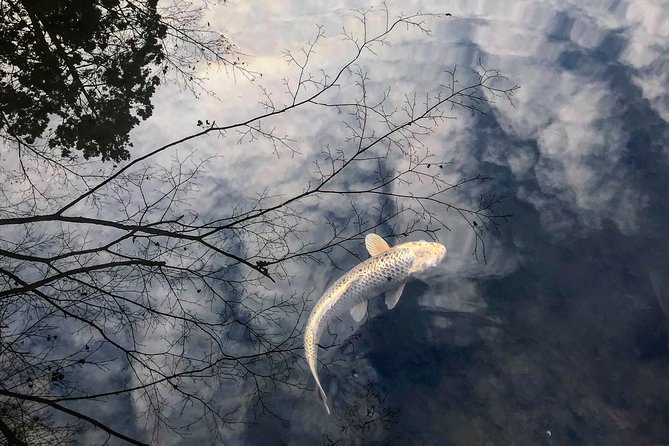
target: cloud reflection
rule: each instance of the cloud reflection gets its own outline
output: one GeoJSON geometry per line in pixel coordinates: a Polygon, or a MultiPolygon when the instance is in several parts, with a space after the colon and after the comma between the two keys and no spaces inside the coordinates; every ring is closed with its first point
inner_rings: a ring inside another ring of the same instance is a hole
{"type": "MultiPolygon", "coordinates": [[[[502,227],[502,236],[488,240],[488,263],[478,262],[472,257],[476,240],[470,228],[453,218],[451,232],[439,234],[450,250],[440,276],[411,287],[394,313],[380,315],[329,355],[336,359],[327,382],[339,408],[356,408],[328,421],[312,409],[318,405],[310,391],[278,392],[269,399],[282,418],[260,414],[258,427],[239,427],[220,433],[232,444],[270,444],[278,431],[294,444],[333,444],[366,402],[399,413],[403,432],[376,423],[365,439],[404,445],[411,440],[429,443],[448,437],[458,445],[495,432],[507,439],[515,434],[529,445],[552,427],[548,408],[532,426],[533,432],[504,429],[507,392],[524,405],[550,387],[546,377],[553,373],[566,389],[573,377],[547,346],[533,338],[530,348],[504,339],[506,356],[495,350],[500,328],[453,315],[459,313],[517,312],[531,322],[547,318],[557,325],[541,324],[549,335],[565,329],[557,323],[569,317],[569,303],[558,305],[551,301],[560,285],[577,283],[583,279],[567,272],[548,287],[544,279],[552,271],[539,261],[547,246],[569,239],[584,238],[611,228],[625,236],[640,236],[652,197],[630,161],[630,151],[646,149],[635,146],[642,123],[634,124],[630,116],[647,110],[641,99],[660,117],[654,123],[666,133],[667,109],[667,57],[668,11],[650,2],[596,2],[585,5],[523,1],[512,4],[479,1],[454,3],[449,10],[455,17],[438,22],[430,38],[401,37],[373,63],[374,83],[392,86],[393,91],[420,91],[457,63],[464,74],[479,63],[500,69],[522,85],[513,108],[500,99],[492,116],[480,119],[462,115],[426,138],[438,158],[453,161],[454,177],[482,170],[498,174],[494,187],[506,193],[518,212],[511,224],[502,227]],[[550,373],[533,359],[546,355],[550,373]],[[486,405],[488,418],[475,410],[475,404],[486,405]],[[455,429],[454,418],[473,429],[455,429]],[[523,284],[510,286],[515,273],[523,284]],[[478,414],[467,421],[462,413],[478,414]]],[[[304,187],[293,180],[312,169],[310,157],[322,149],[324,142],[344,141],[346,134],[333,128],[331,118],[316,111],[279,122],[283,132],[305,136],[300,156],[271,158],[271,148],[259,145],[249,152],[236,146],[236,134],[183,149],[221,157],[215,161],[194,207],[227,216],[229,208],[268,183],[285,195],[304,187]]],[[[323,11],[320,4],[292,1],[256,7],[240,2],[212,10],[209,19],[232,37],[244,52],[251,53],[250,68],[263,73],[262,83],[278,98],[284,90],[282,78],[294,75],[282,60],[281,50],[298,48],[314,35],[314,23],[320,23],[334,36],[359,2],[336,2],[323,11]]],[[[262,97],[254,83],[232,80],[227,73],[209,72],[210,86],[221,99],[186,100],[187,94],[168,87],[160,91],[154,117],[134,133],[137,147],[151,148],[156,135],[170,141],[198,118],[234,122],[261,109],[257,102],[262,97]]],[[[277,285],[273,291],[285,296],[296,290],[323,290],[339,273],[328,269],[295,266],[292,282],[277,285]]],[[[241,406],[241,414],[250,409],[245,387],[233,383],[210,389],[206,395],[241,406]]],[[[340,41],[333,37],[319,50],[315,65],[328,69],[341,64],[340,41]]],[[[443,2],[403,2],[402,10],[443,10],[443,2]]],[[[342,218],[350,209],[346,202],[334,200],[330,208],[333,218],[342,218]]],[[[666,292],[656,270],[649,276],[656,296],[666,292]]],[[[477,201],[479,189],[457,195],[464,204],[477,201]]],[[[554,262],[560,265],[581,259],[570,245],[564,259],[554,262]]],[[[210,433],[204,425],[190,440],[206,441],[210,433]]],[[[156,347],[171,335],[142,340],[156,347]]],[[[348,255],[338,259],[344,269],[355,261],[348,255]]],[[[315,204],[308,216],[323,217],[315,204]]],[[[361,205],[373,207],[376,201],[370,197],[361,205]]],[[[135,411],[143,412],[142,402],[134,401],[135,411]]],[[[182,416],[176,409],[167,416],[182,416]]],[[[522,425],[522,409],[516,421],[522,425]]],[[[355,445],[354,436],[344,438],[355,445]]]]}

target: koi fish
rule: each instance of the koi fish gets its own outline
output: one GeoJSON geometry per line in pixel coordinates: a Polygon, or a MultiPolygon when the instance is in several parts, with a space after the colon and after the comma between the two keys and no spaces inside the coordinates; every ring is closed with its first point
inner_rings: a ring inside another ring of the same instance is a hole
{"type": "Polygon", "coordinates": [[[327,397],[321,385],[318,375],[317,363],[318,343],[323,330],[332,319],[348,311],[356,322],[361,322],[367,313],[368,300],[385,292],[385,302],[389,310],[395,307],[400,298],[406,283],[415,275],[438,265],[446,254],[446,247],[439,243],[425,241],[407,242],[392,247],[381,237],[375,234],[368,234],[365,238],[365,245],[371,257],[352,268],[329,287],[317,302],[309,315],[304,336],[304,346],[307,362],[314,378],[323,404],[328,414],[332,413],[327,402],[327,397]]]}

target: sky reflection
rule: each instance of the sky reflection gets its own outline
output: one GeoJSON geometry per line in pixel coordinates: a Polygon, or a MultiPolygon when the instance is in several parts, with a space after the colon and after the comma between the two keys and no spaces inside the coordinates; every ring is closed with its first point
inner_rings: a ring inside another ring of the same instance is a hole
{"type": "MultiPolygon", "coordinates": [[[[364,60],[370,76],[370,93],[381,97],[385,86],[393,87],[389,103],[400,104],[406,91],[422,94],[456,66],[464,81],[478,65],[498,69],[521,87],[510,104],[500,97],[489,115],[473,116],[461,111],[424,139],[454,178],[480,174],[494,178],[484,186],[465,188],[453,196],[462,205],[476,203],[483,191],[507,196],[502,206],[514,217],[500,227],[501,233],[486,240],[487,262],[472,256],[477,241],[469,227],[453,213],[444,215],[451,231],[437,234],[450,250],[437,275],[410,284],[395,310],[384,312],[381,300],[370,305],[371,319],[358,329],[346,318],[331,327],[339,343],[322,354],[333,363],[320,373],[335,413],[329,418],[320,410],[307,369],[294,371],[305,389],[278,389],[266,398],[267,410],[253,413],[247,385],[236,382],[200,390],[257,423],[235,425],[219,431],[229,444],[395,444],[618,445],[658,443],[669,438],[669,371],[667,270],[669,251],[664,223],[668,221],[669,73],[669,9],[651,1],[537,2],[417,2],[389,3],[390,12],[448,12],[453,16],[429,22],[430,36],[398,31],[391,46],[364,60]]],[[[299,50],[323,25],[327,38],[319,45],[311,66],[331,72],[344,63],[352,50],[337,36],[344,25],[354,25],[352,10],[366,5],[356,2],[283,2],[234,2],[210,10],[207,19],[226,33],[250,59],[250,70],[263,74],[254,83],[222,71],[208,71],[206,86],[218,96],[193,99],[190,92],[164,85],[156,95],[154,116],[132,133],[138,156],[196,129],[197,119],[236,123],[261,112],[259,83],[278,101],[286,101],[284,79],[297,75],[285,62],[282,50],[299,50]]],[[[176,155],[210,160],[207,173],[189,207],[208,215],[227,215],[234,204],[270,185],[273,193],[293,194],[314,178],[313,158],[326,144],[341,145],[349,134],[321,110],[308,110],[274,121],[282,133],[301,136],[295,152],[272,156],[273,148],[262,142],[240,145],[236,134],[182,145],[176,155]]],[[[279,296],[305,290],[314,300],[342,271],[311,264],[291,266],[295,279],[270,286],[279,296]]],[[[188,438],[161,437],[160,444],[200,443],[212,440],[211,426],[196,425],[188,438]]],[[[143,412],[141,402],[122,400],[106,406],[106,418],[143,412]]],[[[327,205],[332,219],[345,220],[349,204],[334,197],[327,205]]],[[[149,347],[170,339],[169,327],[143,340],[149,347]]],[[[334,259],[345,271],[358,261],[351,255],[334,259]]],[[[176,406],[176,394],[171,419],[198,415],[176,406]]],[[[318,202],[305,210],[305,216],[323,220],[318,202]]],[[[360,204],[371,208],[379,202],[369,196],[360,204]]],[[[356,180],[364,181],[371,172],[358,170],[356,180]]],[[[175,153],[165,153],[160,159],[167,164],[175,153]]],[[[371,25],[383,25],[382,14],[371,25]]],[[[364,257],[362,245],[354,253],[364,257]]]]}
{"type": "MultiPolygon", "coordinates": [[[[388,53],[380,53],[373,79],[399,89],[418,90],[437,72],[457,64],[462,73],[478,64],[498,68],[521,86],[512,106],[500,100],[494,113],[475,120],[463,115],[430,138],[432,150],[453,161],[460,173],[479,171],[494,178],[494,188],[508,197],[505,205],[515,216],[490,243],[488,264],[472,259],[472,234],[456,221],[450,233],[442,235],[450,250],[440,278],[410,285],[395,311],[371,310],[376,316],[333,353],[335,365],[324,374],[326,388],[334,403],[335,417],[324,419],[311,392],[276,397],[277,410],[285,421],[264,415],[254,427],[235,431],[230,439],[246,444],[379,444],[637,444],[669,438],[666,397],[655,399],[653,388],[667,388],[667,310],[666,271],[668,247],[661,222],[666,221],[668,112],[666,95],[669,11],[651,2],[592,2],[587,5],[544,2],[516,2],[510,7],[498,2],[451,2],[447,9],[454,17],[435,22],[431,38],[402,40],[388,53]],[[359,410],[371,402],[372,407],[363,418],[371,422],[362,429],[359,410]]],[[[353,2],[323,10],[298,8],[290,2],[274,12],[232,4],[220,12],[241,28],[230,33],[248,53],[258,55],[257,64],[270,80],[277,67],[279,51],[306,39],[310,23],[323,23],[331,36],[353,2]]],[[[402,10],[440,10],[442,3],[419,2],[402,10]]],[[[224,86],[246,96],[244,83],[224,86]]],[[[332,52],[321,52],[325,66],[332,52]]],[[[311,284],[323,290],[326,281],[311,284]]]]}

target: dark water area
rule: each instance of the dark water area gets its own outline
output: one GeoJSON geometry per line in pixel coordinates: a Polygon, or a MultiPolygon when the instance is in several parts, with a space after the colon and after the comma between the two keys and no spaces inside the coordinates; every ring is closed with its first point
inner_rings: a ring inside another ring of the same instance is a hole
{"type": "MultiPolygon", "coordinates": [[[[520,259],[514,271],[500,277],[469,279],[486,308],[482,311],[436,310],[419,305],[419,300],[432,284],[418,281],[407,287],[399,305],[391,312],[381,312],[357,331],[354,339],[333,353],[341,364],[324,373],[326,386],[333,390],[335,411],[324,444],[559,445],[669,445],[669,295],[666,278],[669,271],[669,245],[667,234],[669,183],[669,124],[634,81],[638,70],[621,62],[621,54],[630,44],[624,30],[614,29],[588,50],[570,41],[571,27],[579,11],[558,13],[545,31],[549,41],[563,42],[562,51],[554,57],[557,70],[578,76],[585,83],[603,84],[607,94],[616,98],[605,118],[588,122],[598,132],[615,131],[625,136],[615,156],[604,150],[587,153],[578,161],[591,169],[595,188],[614,188],[596,225],[583,225],[584,210],[572,205],[578,197],[560,191],[561,185],[548,192],[537,182],[537,170],[565,169],[558,157],[541,160],[538,139],[507,132],[494,114],[481,117],[471,131],[473,155],[482,174],[493,177],[497,188],[506,195],[505,205],[514,215],[497,236],[505,254],[520,259]],[[525,150],[535,160],[521,176],[503,162],[486,161],[492,151],[525,150]],[[627,204],[618,198],[626,191],[634,191],[636,217],[632,228],[623,228],[616,219],[625,214],[627,204]],[[365,388],[355,366],[364,357],[376,374],[365,388]],[[342,398],[342,387],[357,385],[358,400],[342,398]],[[537,207],[526,197],[541,196],[537,207]]],[[[292,424],[281,428],[269,421],[247,431],[246,444],[268,444],[269,432],[282,438],[274,444],[317,444],[320,433],[291,433],[292,424]]],[[[647,68],[653,72],[667,66],[666,52],[647,68]]],[[[580,121],[579,110],[575,107],[572,118],[580,121]]],[[[525,82],[521,71],[516,78],[521,85],[525,82]]]]}
{"type": "MultiPolygon", "coordinates": [[[[458,206],[474,206],[491,192],[504,198],[499,208],[513,215],[487,231],[481,246],[472,227],[450,208],[438,212],[448,226],[435,234],[449,250],[437,273],[408,283],[397,306],[388,312],[381,297],[370,301],[369,317],[357,327],[346,314],[334,322],[322,340],[320,377],[334,413],[328,417],[317,399],[313,380],[302,357],[300,330],[309,311],[297,311],[305,294],[309,309],[328,284],[367,255],[357,237],[327,252],[327,257],[305,256],[294,261],[279,280],[260,274],[269,256],[248,246],[265,244],[286,256],[318,245],[331,228],[353,221],[343,203],[353,198],[335,193],[295,202],[295,210],[277,216],[277,227],[261,219],[242,227],[210,229],[319,183],[314,162],[323,148],[351,150],[346,119],[309,109],[266,121],[295,139],[296,152],[276,156],[260,131],[244,146],[232,130],[207,139],[190,139],[117,180],[118,196],[103,189],[92,207],[85,200],[63,213],[122,219],[87,232],[67,231],[81,219],[50,221],[57,234],[32,250],[43,256],[81,248],[86,266],[97,261],[84,249],[103,240],[114,229],[132,260],[146,238],[139,269],[96,276],[95,289],[83,279],[60,287],[37,283],[65,300],[72,313],[51,309],[44,318],[48,339],[36,324],[29,348],[42,352],[29,359],[44,388],[3,366],[0,404],[20,399],[6,389],[44,396],[99,419],[123,433],[160,444],[300,445],[669,446],[669,74],[669,4],[661,1],[523,2],[490,1],[390,3],[389,10],[450,11],[430,24],[434,32],[399,38],[370,59],[359,59],[370,66],[369,97],[387,88],[390,105],[405,93],[441,86],[444,70],[499,69],[518,89],[511,101],[499,95],[484,114],[453,108],[453,115],[423,136],[445,175],[467,179],[479,175],[491,180],[463,186],[448,197],[458,206]],[[267,338],[248,336],[264,304],[279,297],[292,297],[267,317],[267,338]],[[284,354],[245,362],[298,323],[284,354]],[[190,235],[204,230],[229,252],[218,258],[207,249],[198,252],[190,235]],[[112,327],[109,335],[77,325],[77,311],[112,327]],[[181,228],[187,236],[167,244],[153,228],[181,228]],[[144,281],[176,258],[179,272],[144,281]],[[145,357],[119,354],[119,344],[149,350],[145,357]],[[172,193],[170,180],[186,191],[163,208],[161,201],[172,193]],[[160,213],[161,220],[136,241],[135,231],[160,213]],[[47,360],[65,364],[67,377],[44,367],[47,360]],[[189,165],[208,165],[190,186],[189,165]],[[139,201],[161,203],[143,214],[139,201]],[[192,325],[184,318],[169,319],[176,314],[202,318],[192,325]],[[208,273],[187,276],[187,264],[208,273]],[[99,306],[120,297],[118,307],[99,306]],[[284,246],[271,238],[291,240],[284,246]],[[146,297],[140,309],[131,306],[146,297]]],[[[363,5],[356,1],[333,2],[327,9],[316,2],[291,1],[254,6],[237,2],[202,17],[225,29],[251,61],[249,72],[265,73],[246,83],[209,71],[203,84],[219,88],[218,97],[192,96],[183,84],[156,83],[153,117],[128,129],[135,159],[162,144],[202,130],[214,120],[236,122],[260,109],[250,92],[267,101],[255,87],[265,81],[268,92],[285,94],[283,63],[282,49],[304,46],[309,25],[325,22],[336,31],[363,5]]],[[[26,198],[0,202],[0,220],[50,212],[118,167],[99,169],[87,160],[73,165],[82,172],[81,182],[54,186],[59,171],[35,168],[37,184],[49,192],[24,213],[26,198]]],[[[22,274],[7,273],[0,292],[18,286],[21,274],[36,282],[51,270],[48,260],[23,270],[24,250],[11,221],[0,238],[6,263],[22,274]]],[[[334,37],[313,53],[315,72],[339,69],[345,54],[334,37]]],[[[349,191],[369,183],[378,172],[361,163],[348,169],[338,186],[349,191]]],[[[87,425],[71,435],[85,444],[126,444],[87,425]]],[[[401,169],[397,156],[377,160],[379,172],[401,169]]],[[[383,202],[359,193],[366,218],[383,202]]],[[[18,155],[12,167],[0,166],[2,178],[21,178],[18,155]]],[[[369,218],[362,232],[391,233],[389,224],[372,227],[369,218]]],[[[326,100],[336,102],[352,92],[344,87],[326,100]]],[[[1,323],[2,336],[23,319],[1,323]]],[[[33,221],[28,221],[24,240],[30,239],[33,221]]],[[[72,421],[57,412],[56,423],[72,421]]],[[[380,189],[391,196],[395,183],[380,189]]],[[[387,19],[369,19],[370,27],[387,19]]],[[[25,305],[44,305],[38,298],[25,305]]]]}

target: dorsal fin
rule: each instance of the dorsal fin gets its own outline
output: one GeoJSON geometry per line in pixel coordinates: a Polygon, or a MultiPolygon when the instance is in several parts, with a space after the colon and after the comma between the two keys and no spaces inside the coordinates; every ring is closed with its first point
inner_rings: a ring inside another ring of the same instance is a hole
{"type": "Polygon", "coordinates": [[[390,248],[390,246],[383,238],[376,234],[367,234],[365,238],[365,244],[368,251],[371,256],[375,256],[380,254],[384,252],[390,248]]]}

